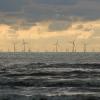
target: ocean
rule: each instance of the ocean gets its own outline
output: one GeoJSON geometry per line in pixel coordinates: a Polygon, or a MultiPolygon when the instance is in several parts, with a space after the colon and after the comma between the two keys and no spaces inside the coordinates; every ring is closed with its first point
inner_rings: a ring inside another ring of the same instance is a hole
{"type": "Polygon", "coordinates": [[[45,53],[39,52],[37,53],[0,53],[0,100],[100,100],[100,53],[62,53],[64,52],[58,53],[45,53]]]}

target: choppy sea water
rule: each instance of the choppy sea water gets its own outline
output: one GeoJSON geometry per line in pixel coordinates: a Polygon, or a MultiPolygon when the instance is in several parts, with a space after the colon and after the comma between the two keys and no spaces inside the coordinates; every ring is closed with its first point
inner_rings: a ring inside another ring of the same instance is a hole
{"type": "Polygon", "coordinates": [[[0,100],[100,100],[100,53],[0,53],[0,100]]]}

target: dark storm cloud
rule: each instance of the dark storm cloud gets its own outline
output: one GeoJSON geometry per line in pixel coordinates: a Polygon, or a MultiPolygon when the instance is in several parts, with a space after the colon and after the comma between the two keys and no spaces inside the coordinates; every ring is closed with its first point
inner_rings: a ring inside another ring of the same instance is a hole
{"type": "MultiPolygon", "coordinates": [[[[87,21],[90,20],[95,20],[100,18],[100,0],[0,0],[0,23],[3,23],[11,25],[15,25],[18,20],[25,20],[25,21],[22,25],[26,27],[26,28],[30,27],[35,24],[34,23],[42,21],[51,20],[67,20],[72,22],[73,21],[77,21],[79,17],[80,18],[87,21]]],[[[60,23],[63,25],[59,25],[58,26],[53,28],[54,25],[51,25],[50,28],[52,32],[52,30],[56,30],[57,27],[62,30],[62,26],[64,27],[64,24],[60,23]]],[[[65,26],[66,28],[66,25],[65,26]]]]}

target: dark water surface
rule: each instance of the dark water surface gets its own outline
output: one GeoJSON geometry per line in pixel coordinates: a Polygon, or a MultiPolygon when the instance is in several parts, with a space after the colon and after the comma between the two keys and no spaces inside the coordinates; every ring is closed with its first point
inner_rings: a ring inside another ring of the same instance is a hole
{"type": "Polygon", "coordinates": [[[100,100],[100,54],[98,53],[15,53],[17,54],[9,53],[0,53],[0,100],[100,100]]]}

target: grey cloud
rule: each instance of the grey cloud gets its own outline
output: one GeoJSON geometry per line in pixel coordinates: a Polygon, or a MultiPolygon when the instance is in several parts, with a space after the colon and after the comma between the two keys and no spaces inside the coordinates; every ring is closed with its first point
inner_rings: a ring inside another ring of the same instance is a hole
{"type": "Polygon", "coordinates": [[[0,11],[5,12],[10,12],[19,11],[22,7],[23,6],[25,5],[26,1],[24,0],[0,0],[0,11]]]}
{"type": "Polygon", "coordinates": [[[85,31],[88,32],[92,30],[93,30],[93,29],[92,25],[89,26],[85,26],[81,24],[79,25],[77,25],[76,29],[79,30],[85,31]]]}
{"type": "MultiPolygon", "coordinates": [[[[26,21],[23,25],[22,23],[23,28],[29,28],[37,22],[49,20],[58,20],[69,21],[71,24],[74,20],[75,21],[81,20],[77,18],[81,18],[82,21],[84,21],[100,19],[100,4],[99,0],[0,0],[0,14],[1,12],[2,16],[0,16],[0,23],[4,23],[10,25],[12,25],[12,28],[18,28],[14,25],[18,22],[17,21],[21,19],[26,20],[26,21]]],[[[64,24],[60,23],[63,25],[56,25],[56,27],[54,27],[55,23],[54,25],[50,25],[50,30],[64,30],[62,29],[66,27],[66,24],[64,24]]]]}
{"type": "Polygon", "coordinates": [[[16,31],[22,29],[26,30],[30,28],[32,27],[30,26],[36,26],[36,24],[29,22],[25,22],[27,23],[23,23],[19,25],[14,24],[9,28],[16,30],[16,31]]]}
{"type": "Polygon", "coordinates": [[[100,12],[99,14],[100,8],[98,4],[97,6],[97,2],[95,6],[93,3],[88,3],[90,2],[86,3],[86,5],[84,4],[83,6],[82,3],[80,3],[75,6],[59,6],[57,5],[53,6],[55,5],[50,5],[46,6],[40,5],[37,6],[36,4],[34,7],[34,5],[28,8],[27,7],[25,11],[27,12],[24,13],[27,18],[30,18],[37,21],[46,20],[53,20],[51,19],[63,20],[61,19],[67,20],[67,19],[71,17],[69,16],[73,16],[73,18],[75,17],[79,17],[85,19],[86,21],[88,20],[92,20],[99,19],[100,17],[100,12]]]}
{"type": "Polygon", "coordinates": [[[84,28],[84,26],[83,25],[79,25],[75,28],[80,30],[84,28]]]}
{"type": "Polygon", "coordinates": [[[52,22],[49,26],[49,28],[48,26],[49,31],[62,31],[69,28],[70,26],[71,28],[71,23],[69,22],[52,22]]]}
{"type": "Polygon", "coordinates": [[[41,4],[45,4],[54,5],[71,5],[75,4],[78,0],[33,0],[33,2],[41,4]]]}
{"type": "Polygon", "coordinates": [[[100,2],[100,0],[87,0],[90,2],[100,2]]]}

